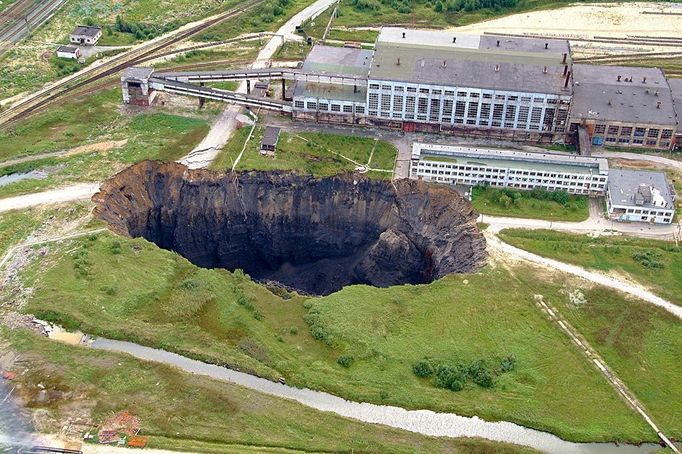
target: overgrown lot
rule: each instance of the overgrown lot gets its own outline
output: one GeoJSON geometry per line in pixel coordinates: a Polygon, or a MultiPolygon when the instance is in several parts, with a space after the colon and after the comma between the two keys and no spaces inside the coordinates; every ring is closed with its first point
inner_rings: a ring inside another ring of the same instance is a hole
{"type": "Polygon", "coordinates": [[[490,215],[551,220],[556,221],[582,221],[587,219],[589,215],[588,199],[584,196],[571,195],[563,191],[552,192],[537,188],[531,191],[527,191],[510,188],[495,188],[487,186],[477,186],[472,188],[472,204],[480,213],[490,215]]]}
{"type": "MultiPolygon", "coordinates": [[[[573,345],[533,304],[534,293],[559,294],[560,285],[544,284],[533,271],[520,266],[511,270],[496,266],[475,274],[450,276],[425,286],[402,286],[383,289],[355,285],[324,298],[307,299],[278,291],[282,298],[238,272],[198,269],[177,255],[161,250],[145,241],[102,235],[74,241],[41,259],[22,273],[26,284],[36,290],[26,310],[71,328],[167,349],[273,378],[284,376],[290,384],[325,390],[350,399],[475,415],[492,420],[502,419],[553,432],[570,440],[654,440],[654,436],[639,417],[626,406],[573,345]],[[414,364],[427,357],[444,364],[471,364],[481,359],[491,366],[512,355],[516,358],[513,370],[493,375],[493,387],[484,387],[471,379],[457,392],[436,386],[430,377],[421,378],[413,373],[414,364]],[[55,265],[41,272],[41,262],[55,265]],[[341,357],[352,356],[350,364],[341,357]]],[[[679,362],[669,361],[655,342],[651,347],[652,368],[664,368],[672,373],[679,370],[679,362]]],[[[615,305],[623,299],[614,293],[602,292],[605,304],[615,305]]],[[[669,324],[646,306],[642,311],[658,324],[669,324]]],[[[674,387],[666,390],[668,402],[681,390],[674,387]]],[[[653,390],[667,383],[650,376],[653,390]]],[[[660,398],[655,394],[648,394],[652,402],[660,398]]]]}
{"type": "Polygon", "coordinates": [[[596,237],[545,230],[508,229],[501,232],[499,236],[505,241],[513,245],[532,252],[558,260],[602,271],[623,274],[650,288],[659,295],[678,305],[682,305],[682,248],[670,242],[629,237],[596,237]]]}

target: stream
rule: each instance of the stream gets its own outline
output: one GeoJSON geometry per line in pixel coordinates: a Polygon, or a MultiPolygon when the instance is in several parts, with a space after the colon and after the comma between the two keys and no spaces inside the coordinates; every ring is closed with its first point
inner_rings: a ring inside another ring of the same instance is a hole
{"type": "Polygon", "coordinates": [[[378,424],[431,436],[460,437],[475,437],[527,446],[549,453],[574,454],[631,454],[650,453],[661,448],[656,444],[645,444],[640,446],[610,443],[579,443],[567,442],[552,434],[528,428],[509,422],[489,422],[476,417],[465,417],[450,413],[438,413],[428,410],[407,410],[397,407],[354,402],[327,393],[304,388],[297,388],[278,383],[237,371],[191,359],[177,354],[132,343],[101,338],[96,338],[90,341],[90,346],[95,349],[126,353],[143,360],[158,362],[177,367],[185,371],[236,384],[270,395],[295,401],[314,409],[333,413],[362,422],[378,424]]]}

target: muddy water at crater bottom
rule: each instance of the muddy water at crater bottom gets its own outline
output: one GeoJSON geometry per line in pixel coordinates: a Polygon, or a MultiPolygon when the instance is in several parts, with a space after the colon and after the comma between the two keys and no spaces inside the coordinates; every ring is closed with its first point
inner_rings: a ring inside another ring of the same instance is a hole
{"type": "Polygon", "coordinates": [[[608,443],[574,443],[565,441],[552,434],[527,428],[510,422],[488,422],[475,417],[465,417],[450,413],[438,413],[428,410],[407,410],[396,407],[354,402],[326,393],[307,389],[294,388],[240,372],[190,359],[176,354],[127,342],[97,338],[90,343],[91,347],[104,350],[127,353],[140,359],[158,362],[174,366],[189,372],[233,383],[267,394],[296,401],[306,406],[322,411],[326,411],[363,422],[379,424],[432,436],[463,437],[478,437],[494,441],[513,443],[531,447],[544,452],[567,454],[639,454],[650,453],[658,449],[658,445],[648,444],[639,446],[608,443]]]}

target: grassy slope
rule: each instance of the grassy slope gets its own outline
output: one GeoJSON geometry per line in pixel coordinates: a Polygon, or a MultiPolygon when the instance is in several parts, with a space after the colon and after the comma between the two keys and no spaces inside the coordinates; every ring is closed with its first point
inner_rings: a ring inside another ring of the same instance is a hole
{"type": "Polygon", "coordinates": [[[0,197],[40,190],[62,184],[105,179],[125,166],[144,159],[175,160],[187,153],[205,136],[209,128],[206,118],[211,114],[205,113],[200,115],[191,111],[177,111],[176,115],[159,111],[149,110],[137,115],[125,114],[120,109],[120,92],[115,88],[76,98],[0,132],[0,159],[4,160],[37,153],[68,149],[75,146],[102,141],[128,139],[127,145],[101,153],[94,152],[75,155],[68,157],[42,159],[1,169],[2,174],[39,169],[48,170],[49,178],[42,180],[25,180],[0,187],[0,197]]]}
{"type": "Polygon", "coordinates": [[[302,317],[306,314],[303,298],[281,299],[247,279],[223,270],[200,270],[176,255],[159,249],[144,241],[103,236],[78,241],[66,251],[48,257],[55,265],[42,275],[37,264],[26,270],[28,284],[37,289],[26,310],[88,332],[132,340],[231,365],[272,378],[284,375],[291,384],[326,390],[351,399],[478,415],[487,419],[511,420],[533,427],[548,430],[573,440],[650,440],[655,437],[619,399],[568,340],[532,305],[535,277],[524,269],[514,270],[514,278],[505,269],[489,269],[474,275],[449,277],[427,286],[402,286],[383,290],[357,285],[325,298],[310,301],[331,338],[330,344],[313,339],[302,317]],[[411,363],[428,355],[439,359],[472,361],[481,358],[492,362],[512,352],[519,358],[516,371],[502,376],[495,390],[487,390],[471,385],[458,394],[438,389],[411,374],[411,363]],[[347,352],[357,359],[348,370],[336,364],[337,357],[347,352]],[[240,287],[254,308],[236,303],[240,287]],[[121,254],[114,254],[113,241],[121,242],[121,254]],[[86,270],[86,277],[79,276],[75,269],[86,270]],[[254,316],[256,311],[263,316],[259,321],[254,316]]]}
{"type": "Polygon", "coordinates": [[[23,395],[29,408],[46,408],[64,418],[72,414],[74,401],[83,408],[90,408],[95,421],[99,422],[114,413],[125,409],[140,417],[143,433],[151,438],[147,447],[208,452],[243,452],[250,449],[287,448],[305,451],[336,451],[412,453],[416,451],[469,453],[530,452],[516,447],[477,440],[458,440],[431,438],[384,427],[360,423],[307,408],[294,402],[265,395],[235,385],[181,372],[171,367],[136,360],[128,356],[64,345],[24,332],[7,333],[28,366],[28,371],[17,380],[24,385],[23,395]],[[46,387],[49,397],[47,402],[38,400],[38,382],[46,387]]]}
{"type": "Polygon", "coordinates": [[[669,242],[625,237],[602,237],[594,238],[589,236],[543,230],[532,230],[512,229],[502,231],[499,236],[505,241],[516,246],[547,257],[603,271],[613,271],[626,274],[635,280],[650,288],[658,294],[676,304],[682,305],[682,249],[669,242]],[[633,258],[633,254],[646,252],[653,251],[663,265],[662,269],[648,268],[633,258]]]}
{"type": "Polygon", "coordinates": [[[502,216],[537,219],[543,219],[555,221],[585,221],[589,216],[589,206],[585,197],[582,197],[578,203],[578,196],[571,196],[571,202],[565,206],[550,200],[542,200],[530,198],[522,198],[508,207],[503,206],[494,199],[495,189],[488,188],[485,190],[475,190],[472,200],[472,204],[480,213],[495,216],[502,216]]]}
{"type": "MultiPolygon", "coordinates": [[[[373,139],[324,133],[299,133],[281,132],[275,157],[262,156],[258,151],[264,128],[257,126],[238,165],[236,170],[294,170],[319,176],[327,176],[355,169],[356,165],[349,161],[340,157],[337,153],[362,164],[367,164],[375,143],[373,139]]],[[[244,143],[252,127],[246,126],[236,132],[211,167],[216,170],[229,169],[241,151],[244,143]]],[[[371,168],[392,170],[397,151],[391,144],[379,140],[372,156],[371,168]]],[[[376,172],[376,176],[390,177],[391,173],[376,172]]]]}

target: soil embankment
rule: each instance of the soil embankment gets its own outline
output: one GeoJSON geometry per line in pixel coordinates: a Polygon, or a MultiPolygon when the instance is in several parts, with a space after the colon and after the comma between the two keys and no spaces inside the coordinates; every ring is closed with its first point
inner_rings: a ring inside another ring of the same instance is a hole
{"type": "Polygon", "coordinates": [[[146,161],[130,167],[103,184],[93,199],[97,204],[95,214],[119,234],[145,238],[164,248],[176,251],[197,265],[205,267],[241,268],[256,279],[276,281],[308,293],[327,294],[338,290],[346,285],[363,283],[381,287],[405,283],[426,283],[450,273],[475,271],[486,262],[485,239],[476,225],[477,214],[471,205],[450,188],[410,180],[382,181],[349,174],[319,179],[287,172],[262,172],[222,173],[205,170],[190,170],[181,164],[146,161]]]}

